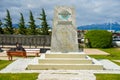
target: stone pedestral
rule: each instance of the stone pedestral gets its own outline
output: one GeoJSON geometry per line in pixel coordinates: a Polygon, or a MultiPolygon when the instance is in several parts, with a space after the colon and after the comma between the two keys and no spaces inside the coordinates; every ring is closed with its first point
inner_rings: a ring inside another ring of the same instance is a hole
{"type": "Polygon", "coordinates": [[[52,33],[51,48],[51,52],[60,52],[64,53],[71,52],[78,52],[78,46],[77,31],[75,21],[75,12],[73,7],[57,6],[59,7],[56,7],[54,11],[55,11],[54,14],[53,26],[52,33]]]}

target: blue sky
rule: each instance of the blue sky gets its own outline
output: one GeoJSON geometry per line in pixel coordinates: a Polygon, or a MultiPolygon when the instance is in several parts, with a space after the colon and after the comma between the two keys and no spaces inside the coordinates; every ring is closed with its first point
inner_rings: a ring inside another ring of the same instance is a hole
{"type": "Polygon", "coordinates": [[[4,22],[3,18],[5,18],[6,14],[6,10],[7,8],[10,12],[12,18],[12,22],[14,23],[18,23],[20,18],[20,12],[23,13],[25,19],[26,25],[29,21],[29,10],[31,10],[32,11],[37,24],[39,25],[41,21],[36,18],[40,17],[41,9],[44,8],[46,12],[47,16],[47,19],[50,26],[52,26],[52,21],[54,13],[54,7],[62,5],[71,6],[75,7],[76,15],[76,20],[77,26],[84,25],[94,24],[98,24],[110,22],[119,22],[120,24],[120,0],[0,0],[0,19],[4,22]]]}

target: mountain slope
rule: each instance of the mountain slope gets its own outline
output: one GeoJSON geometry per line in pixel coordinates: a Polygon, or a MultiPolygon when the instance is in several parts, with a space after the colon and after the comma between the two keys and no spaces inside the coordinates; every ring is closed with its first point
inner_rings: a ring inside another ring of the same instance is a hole
{"type": "Polygon", "coordinates": [[[81,30],[110,30],[119,31],[120,29],[120,24],[116,22],[115,23],[111,23],[97,24],[88,25],[82,26],[80,26],[76,29],[81,30]]]}

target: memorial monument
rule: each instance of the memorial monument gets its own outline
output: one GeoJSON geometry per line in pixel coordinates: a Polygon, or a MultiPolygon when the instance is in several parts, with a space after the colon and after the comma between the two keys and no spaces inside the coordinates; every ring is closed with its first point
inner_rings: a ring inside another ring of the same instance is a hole
{"type": "Polygon", "coordinates": [[[52,33],[51,48],[51,52],[60,52],[64,53],[71,52],[78,52],[78,45],[77,32],[75,20],[75,12],[73,7],[59,6],[57,7],[55,7],[54,13],[53,26],[52,33]]]}
{"type": "Polygon", "coordinates": [[[97,60],[93,59],[88,56],[83,52],[79,52],[78,46],[77,33],[75,19],[75,12],[73,7],[59,6],[57,7],[55,7],[53,25],[52,34],[51,47],[51,51],[48,52],[44,54],[40,54],[42,55],[39,57],[34,58],[31,62],[31,63],[28,64],[27,69],[32,70],[60,70],[58,69],[63,70],[103,70],[103,65],[100,64],[97,60]]]}

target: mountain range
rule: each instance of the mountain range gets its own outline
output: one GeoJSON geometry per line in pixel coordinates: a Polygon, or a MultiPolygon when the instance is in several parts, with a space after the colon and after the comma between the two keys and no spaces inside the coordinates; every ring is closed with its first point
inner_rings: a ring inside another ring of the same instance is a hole
{"type": "Polygon", "coordinates": [[[107,30],[120,31],[120,24],[116,22],[112,23],[109,23],[97,24],[86,25],[77,27],[78,30],[107,30]]]}

